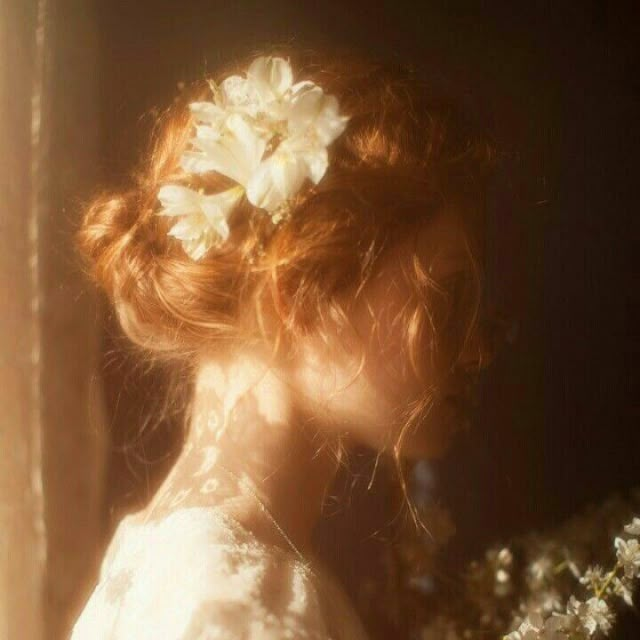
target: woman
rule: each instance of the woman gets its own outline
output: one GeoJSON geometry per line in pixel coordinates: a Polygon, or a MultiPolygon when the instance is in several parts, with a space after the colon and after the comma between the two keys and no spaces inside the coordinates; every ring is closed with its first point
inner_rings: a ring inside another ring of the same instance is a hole
{"type": "Polygon", "coordinates": [[[150,357],[188,364],[194,382],[184,448],[168,477],[145,510],[123,519],[103,561],[100,581],[75,626],[72,639],[365,638],[364,629],[342,590],[315,557],[310,538],[335,474],[354,446],[364,444],[396,460],[440,455],[465,421],[466,394],[471,377],[491,361],[496,342],[482,303],[482,228],[484,192],[491,165],[490,147],[468,133],[411,73],[352,58],[278,52],[255,57],[184,92],[162,119],[152,147],[128,192],[100,197],[87,209],[78,238],[96,279],[112,299],[125,333],[150,357]]]}

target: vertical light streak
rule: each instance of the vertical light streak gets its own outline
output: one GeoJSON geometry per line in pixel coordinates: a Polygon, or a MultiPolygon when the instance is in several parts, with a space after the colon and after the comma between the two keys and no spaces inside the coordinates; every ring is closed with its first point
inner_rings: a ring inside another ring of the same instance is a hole
{"type": "MultiPolygon", "coordinates": [[[[31,343],[30,361],[31,369],[30,391],[31,443],[30,478],[32,523],[34,534],[36,566],[40,572],[37,597],[39,601],[38,619],[42,625],[44,610],[44,590],[46,572],[47,546],[44,507],[42,442],[43,438],[42,399],[42,292],[40,277],[40,223],[46,206],[44,188],[46,181],[48,147],[43,135],[43,95],[46,83],[47,9],[47,0],[37,0],[35,32],[33,78],[31,94],[31,132],[30,201],[28,226],[29,260],[31,343]]],[[[43,638],[47,635],[40,633],[43,638]]]]}

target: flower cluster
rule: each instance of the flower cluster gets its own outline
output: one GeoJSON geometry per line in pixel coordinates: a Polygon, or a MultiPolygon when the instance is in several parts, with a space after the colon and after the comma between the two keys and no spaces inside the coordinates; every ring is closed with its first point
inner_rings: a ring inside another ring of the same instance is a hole
{"type": "Polygon", "coordinates": [[[243,196],[254,206],[267,212],[276,225],[287,215],[290,203],[309,179],[315,185],[323,178],[328,166],[328,147],[345,129],[348,118],[340,113],[337,97],[325,94],[321,87],[310,81],[294,82],[291,66],[287,60],[277,57],[259,57],[250,64],[245,77],[234,75],[227,78],[219,85],[211,83],[212,101],[190,103],[196,131],[180,163],[183,170],[189,174],[216,172],[235,182],[234,186],[220,193],[206,194],[181,185],[165,184],[159,189],[158,198],[162,206],[159,215],[180,218],[168,233],[182,242],[183,247],[192,259],[197,260],[204,256],[211,247],[224,243],[229,237],[228,217],[243,196]]]}
{"type": "Polygon", "coordinates": [[[412,555],[403,563],[407,588],[404,598],[418,622],[414,636],[423,640],[478,640],[488,638],[502,638],[506,640],[593,640],[611,635],[615,630],[616,613],[620,606],[632,606],[634,589],[640,576],[640,519],[636,515],[640,506],[640,492],[634,492],[628,500],[613,497],[598,508],[592,508],[544,535],[532,533],[513,540],[509,546],[489,549],[482,559],[471,563],[459,581],[450,576],[440,582],[436,576],[447,574],[446,566],[437,562],[437,557],[443,555],[443,548],[436,555],[431,541],[425,538],[424,551],[428,564],[416,551],[415,541],[411,543],[412,555]],[[425,566],[430,578],[417,579],[416,574],[424,576],[425,566]],[[620,522],[629,522],[621,532],[620,522]]]}
{"type": "Polygon", "coordinates": [[[586,589],[588,598],[583,601],[571,595],[564,611],[535,611],[526,616],[517,629],[505,636],[505,640],[557,640],[586,639],[598,635],[607,635],[613,627],[614,617],[611,601],[619,596],[627,605],[632,606],[633,580],[640,577],[640,548],[637,536],[640,536],[640,518],[634,517],[631,523],[623,528],[629,539],[617,536],[614,541],[616,552],[616,563],[607,573],[598,565],[589,566],[582,574],[574,562],[565,562],[567,568],[586,589]]]}

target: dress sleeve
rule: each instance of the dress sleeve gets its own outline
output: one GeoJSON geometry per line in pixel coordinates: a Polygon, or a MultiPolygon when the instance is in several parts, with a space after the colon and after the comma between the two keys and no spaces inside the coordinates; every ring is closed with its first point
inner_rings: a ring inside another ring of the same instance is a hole
{"type": "MultiPolygon", "coordinates": [[[[179,640],[283,640],[287,639],[314,640],[330,640],[316,605],[307,603],[304,610],[296,611],[291,606],[291,602],[283,602],[274,608],[263,598],[255,601],[243,601],[231,597],[204,600],[195,604],[185,631],[179,640]]],[[[278,592],[280,586],[275,586],[275,593],[268,593],[269,597],[285,595],[278,592]]],[[[285,586],[283,591],[287,591],[290,586],[285,586]]]]}
{"type": "Polygon", "coordinates": [[[194,522],[195,512],[189,520],[179,518],[161,527],[146,527],[119,537],[119,547],[110,553],[110,563],[103,567],[102,578],[77,622],[71,640],[247,640],[329,640],[316,588],[309,570],[289,554],[231,536],[225,536],[205,522],[194,522]]]}

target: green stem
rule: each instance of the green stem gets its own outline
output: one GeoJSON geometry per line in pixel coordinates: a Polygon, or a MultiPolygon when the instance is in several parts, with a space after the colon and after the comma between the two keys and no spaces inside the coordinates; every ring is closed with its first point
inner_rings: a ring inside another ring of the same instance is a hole
{"type": "Polygon", "coordinates": [[[617,563],[614,567],[607,575],[607,577],[601,588],[597,590],[595,590],[595,594],[598,599],[600,599],[616,575],[619,568],[621,564],[617,563]]]}
{"type": "Polygon", "coordinates": [[[553,568],[553,572],[554,574],[558,574],[565,570],[568,566],[568,562],[565,560],[557,565],[553,568]]]}

